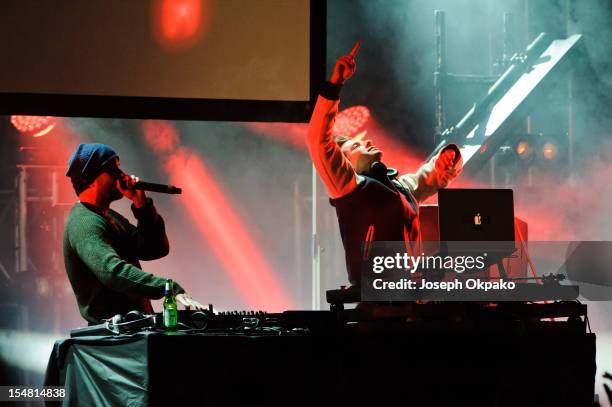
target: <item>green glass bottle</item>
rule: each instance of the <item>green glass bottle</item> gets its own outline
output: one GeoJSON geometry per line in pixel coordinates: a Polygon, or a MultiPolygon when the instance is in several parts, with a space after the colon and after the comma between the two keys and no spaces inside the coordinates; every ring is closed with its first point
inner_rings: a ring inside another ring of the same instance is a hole
{"type": "Polygon", "coordinates": [[[175,295],[174,296],[173,282],[171,279],[167,279],[165,286],[163,308],[163,322],[166,330],[171,331],[176,331],[178,328],[178,310],[175,295]]]}

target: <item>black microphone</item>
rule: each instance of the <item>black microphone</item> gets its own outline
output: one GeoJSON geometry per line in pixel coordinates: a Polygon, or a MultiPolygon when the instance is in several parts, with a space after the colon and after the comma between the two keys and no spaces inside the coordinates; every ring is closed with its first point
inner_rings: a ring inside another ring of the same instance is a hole
{"type": "Polygon", "coordinates": [[[152,183],[140,181],[134,184],[134,189],[137,189],[146,191],[162,193],[171,194],[182,194],[182,189],[175,186],[152,183]]]}
{"type": "MultiPolygon", "coordinates": [[[[137,189],[146,191],[162,193],[171,194],[181,194],[183,189],[170,185],[159,184],[139,181],[134,184],[133,189],[137,189]]],[[[108,170],[111,174],[117,177],[122,188],[127,188],[126,178],[129,179],[130,177],[119,168],[115,167],[108,170]]]]}

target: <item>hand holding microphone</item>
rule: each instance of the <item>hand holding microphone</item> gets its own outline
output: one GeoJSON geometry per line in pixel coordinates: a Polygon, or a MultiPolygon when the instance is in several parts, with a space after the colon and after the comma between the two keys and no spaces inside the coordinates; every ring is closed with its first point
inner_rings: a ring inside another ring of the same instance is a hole
{"type": "Polygon", "coordinates": [[[127,198],[133,201],[136,207],[144,205],[146,198],[144,191],[147,191],[170,194],[182,194],[182,189],[174,186],[140,181],[139,178],[134,175],[128,175],[126,174],[118,168],[116,170],[117,186],[120,192],[127,198]]]}
{"type": "Polygon", "coordinates": [[[146,201],[146,195],[144,191],[135,187],[138,182],[139,182],[139,178],[133,175],[129,176],[120,170],[120,175],[118,172],[117,181],[117,187],[122,194],[133,202],[136,208],[139,208],[145,205],[146,201]]]}

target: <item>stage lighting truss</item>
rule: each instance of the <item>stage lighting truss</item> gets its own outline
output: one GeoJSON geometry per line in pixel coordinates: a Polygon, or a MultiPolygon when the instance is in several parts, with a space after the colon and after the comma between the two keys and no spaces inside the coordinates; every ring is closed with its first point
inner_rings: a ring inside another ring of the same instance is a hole
{"type": "Polygon", "coordinates": [[[575,34],[567,38],[550,41],[545,33],[541,33],[526,50],[522,59],[514,59],[512,64],[479,102],[475,104],[456,125],[445,130],[441,136],[442,140],[430,156],[437,154],[448,142],[459,145],[464,161],[464,176],[474,176],[502,146],[513,146],[518,156],[525,161],[535,160],[538,164],[545,163],[554,164],[563,158],[564,150],[559,137],[550,138],[544,137],[534,140],[525,140],[514,143],[510,140],[512,134],[510,130],[512,119],[527,106],[526,100],[538,89],[543,88],[548,79],[560,71],[559,67],[563,61],[569,59],[570,51],[575,49],[581,38],[581,34],[575,34]]]}
{"type": "Polygon", "coordinates": [[[56,118],[52,116],[36,116],[16,115],[12,115],[10,118],[12,125],[21,133],[27,136],[34,137],[34,138],[41,137],[51,132],[56,125],[56,118]]]}

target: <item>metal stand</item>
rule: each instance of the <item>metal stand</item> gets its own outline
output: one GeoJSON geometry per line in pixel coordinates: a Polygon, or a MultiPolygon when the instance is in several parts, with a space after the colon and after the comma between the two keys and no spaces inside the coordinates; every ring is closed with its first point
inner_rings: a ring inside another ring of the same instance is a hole
{"type": "Polygon", "coordinates": [[[317,177],[316,170],[313,163],[312,168],[312,181],[311,185],[312,197],[312,246],[312,261],[311,265],[312,279],[312,301],[311,306],[313,310],[320,310],[321,306],[320,295],[321,291],[320,272],[320,257],[321,253],[320,240],[318,235],[317,222],[317,177]]]}
{"type": "MultiPolygon", "coordinates": [[[[47,165],[19,164],[16,179],[15,225],[14,229],[15,239],[15,278],[18,283],[27,281],[24,287],[28,292],[36,281],[25,273],[29,273],[34,276],[43,271],[50,274],[47,279],[50,283],[58,280],[52,276],[63,273],[61,261],[61,232],[63,227],[65,211],[55,211],[61,207],[68,208],[71,203],[59,203],[57,186],[58,178],[57,173],[63,173],[65,167],[57,165],[47,165]],[[40,251],[30,249],[32,238],[28,233],[33,222],[40,222],[44,224],[52,239],[51,245],[41,258],[40,251]],[[33,172],[38,172],[45,177],[41,185],[51,186],[50,192],[45,188],[39,188],[31,182],[35,177],[33,172]],[[30,205],[34,203],[44,203],[43,210],[38,210],[30,205]],[[42,258],[42,267],[40,262],[42,258]]],[[[27,307],[23,304],[21,312],[21,329],[25,331],[29,330],[30,315],[27,307]]],[[[53,313],[53,328],[56,333],[60,333],[60,320],[62,313],[56,309],[53,313]]],[[[59,295],[62,291],[51,287],[50,295],[59,295]]]]}
{"type": "Polygon", "coordinates": [[[435,118],[436,122],[434,132],[434,147],[440,142],[440,136],[446,128],[446,82],[447,78],[446,53],[446,37],[445,14],[443,11],[437,10],[434,12],[435,20],[435,35],[436,65],[434,75],[435,109],[435,118]]]}

